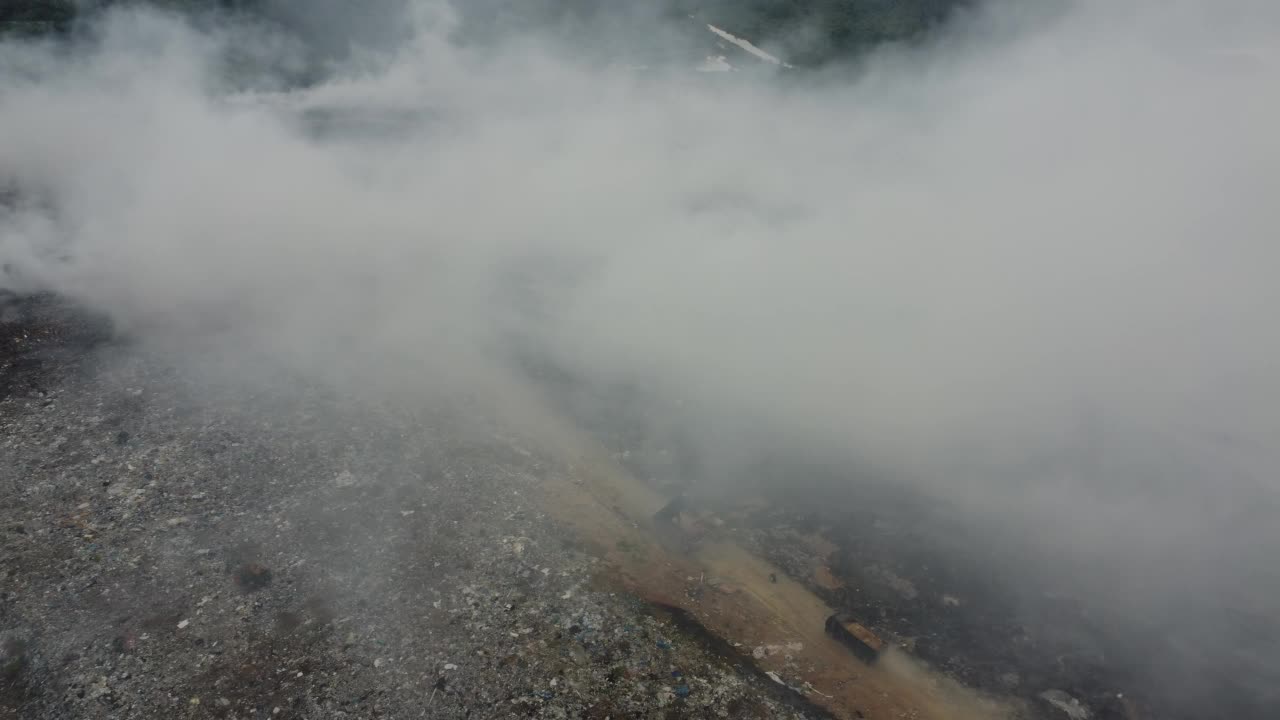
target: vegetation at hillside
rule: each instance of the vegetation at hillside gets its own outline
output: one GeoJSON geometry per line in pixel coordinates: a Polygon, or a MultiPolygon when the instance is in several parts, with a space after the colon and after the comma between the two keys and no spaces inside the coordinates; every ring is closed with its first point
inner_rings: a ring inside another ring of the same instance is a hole
{"type": "Polygon", "coordinates": [[[12,0],[0,4],[0,33],[34,34],[57,31],[68,26],[75,16],[77,8],[73,0],[12,0]]]}
{"type": "MultiPolygon", "coordinates": [[[[457,4],[470,28],[477,36],[541,24],[552,24],[567,28],[603,27],[614,30],[662,18],[682,24],[711,23],[759,44],[776,48],[795,64],[812,66],[858,54],[874,45],[917,38],[946,19],[955,8],[971,0],[664,0],[660,3],[639,5],[619,0],[470,0],[457,4]]],[[[321,31],[319,25],[337,17],[356,35],[368,30],[370,19],[405,0],[379,0],[375,2],[345,3],[332,0],[133,0],[141,3],[193,12],[232,11],[254,13],[289,28],[307,39],[321,31]]],[[[79,15],[128,0],[7,0],[0,4],[0,33],[36,34],[66,31],[79,15]]],[[[333,23],[329,23],[319,41],[333,46],[333,23]]]]}

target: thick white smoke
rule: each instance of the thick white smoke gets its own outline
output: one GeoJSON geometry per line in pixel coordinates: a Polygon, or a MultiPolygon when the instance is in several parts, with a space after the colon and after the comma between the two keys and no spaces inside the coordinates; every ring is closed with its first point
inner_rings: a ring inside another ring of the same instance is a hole
{"type": "Polygon", "coordinates": [[[0,233],[4,284],[55,289],[107,312],[140,336],[238,356],[247,350],[325,373],[403,388],[481,387],[513,331],[576,374],[638,378],[662,394],[765,430],[778,446],[856,458],[894,469],[923,490],[984,511],[1098,562],[1108,580],[1154,566],[1141,581],[1211,593],[1236,579],[1234,562],[1280,546],[1280,532],[1268,529],[1280,478],[1280,282],[1280,140],[1280,6],[1270,3],[1076,2],[1051,18],[999,4],[971,14],[924,49],[884,51],[856,67],[814,75],[701,74],[680,63],[643,69],[578,60],[573,48],[530,36],[477,46],[458,45],[449,7],[419,3],[409,16],[412,39],[389,52],[357,52],[318,86],[245,92],[244,66],[292,46],[263,37],[189,28],[175,18],[135,12],[113,14],[82,45],[0,44],[0,188],[9,188],[0,233]]]}

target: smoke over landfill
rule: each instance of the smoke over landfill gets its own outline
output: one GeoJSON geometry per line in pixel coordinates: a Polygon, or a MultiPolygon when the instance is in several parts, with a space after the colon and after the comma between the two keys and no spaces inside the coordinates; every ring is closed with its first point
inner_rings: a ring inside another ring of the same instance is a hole
{"type": "Polygon", "coordinates": [[[1032,606],[1050,577],[1115,621],[1117,651],[1144,685],[1163,688],[1173,705],[1261,718],[1280,705],[1280,524],[1280,281],[1280,6],[1265,2],[1082,2],[967,6],[924,38],[816,69],[782,67],[805,33],[755,43],[778,64],[748,52],[707,59],[705,23],[663,13],[604,8],[574,21],[506,22],[488,4],[376,3],[356,14],[337,3],[270,3],[272,23],[229,14],[183,15],[131,7],[99,13],[64,37],[0,41],[0,289],[56,292],[107,316],[127,336],[251,382],[263,367],[283,367],[344,388],[423,402],[465,394],[499,407],[511,376],[554,395],[583,423],[618,423],[682,449],[672,480],[708,497],[764,488],[827,498],[873,481],[939,503],[981,530],[1003,572],[1022,579],[1032,606]]]}

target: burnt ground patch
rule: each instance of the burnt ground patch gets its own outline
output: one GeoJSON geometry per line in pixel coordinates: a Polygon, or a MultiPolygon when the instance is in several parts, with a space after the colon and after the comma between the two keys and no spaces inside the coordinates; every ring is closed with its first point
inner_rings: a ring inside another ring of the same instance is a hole
{"type": "Polygon", "coordinates": [[[926,662],[971,687],[1023,697],[1044,711],[1039,694],[1058,689],[1083,702],[1098,720],[1130,720],[1132,710],[1121,701],[1124,694],[1136,701],[1142,694],[1136,676],[1110,655],[1105,638],[1108,629],[1076,596],[1039,593],[1022,575],[1004,570],[1024,561],[1010,557],[1015,551],[969,527],[944,507],[902,498],[896,489],[875,489],[886,496],[882,502],[868,501],[873,491],[862,486],[856,504],[826,503],[824,508],[798,507],[778,498],[752,518],[757,550],[840,611],[846,612],[926,662]],[[824,556],[805,541],[818,536],[835,549],[824,556]],[[825,568],[827,576],[815,575],[815,568],[825,568]]]}
{"type": "Polygon", "coordinates": [[[772,493],[747,515],[744,542],[839,610],[847,612],[923,660],[972,687],[1023,697],[1046,718],[1068,717],[1044,699],[1044,694],[1062,692],[1086,706],[1095,720],[1190,720],[1204,717],[1271,718],[1274,710],[1274,668],[1265,661],[1275,644],[1274,617],[1228,612],[1212,598],[1168,597],[1166,605],[1136,615],[1121,597],[1076,582],[1068,561],[937,501],[920,498],[901,486],[850,479],[842,484],[827,478],[813,483],[823,491],[772,493]]]}

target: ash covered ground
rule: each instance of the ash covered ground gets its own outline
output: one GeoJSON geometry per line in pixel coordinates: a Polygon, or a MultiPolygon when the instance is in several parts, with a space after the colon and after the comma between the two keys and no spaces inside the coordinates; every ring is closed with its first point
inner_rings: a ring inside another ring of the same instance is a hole
{"type": "Polygon", "coordinates": [[[106,325],[48,296],[4,299],[0,369],[0,574],[0,632],[3,638],[0,718],[224,717],[228,718],[347,717],[819,717],[821,713],[676,618],[594,582],[596,560],[548,520],[530,499],[542,477],[558,470],[477,423],[458,421],[466,408],[429,408],[412,413],[388,410],[288,377],[247,386],[178,368],[112,334],[106,325]]]}

